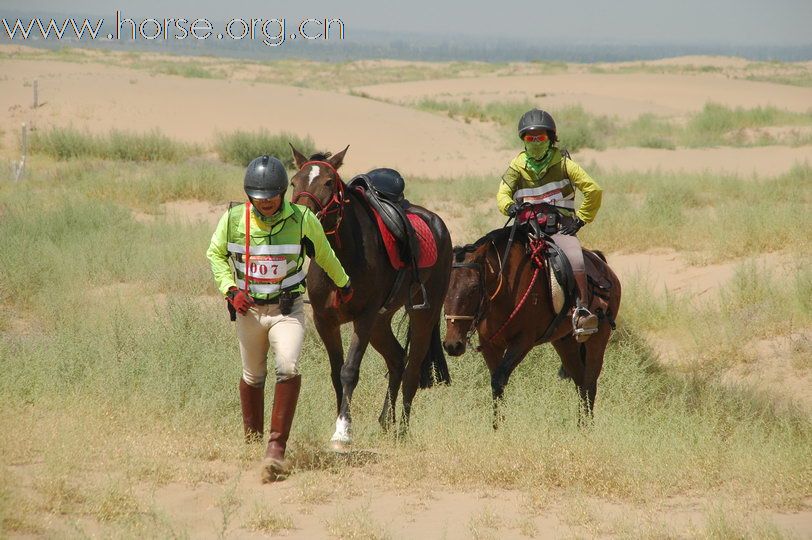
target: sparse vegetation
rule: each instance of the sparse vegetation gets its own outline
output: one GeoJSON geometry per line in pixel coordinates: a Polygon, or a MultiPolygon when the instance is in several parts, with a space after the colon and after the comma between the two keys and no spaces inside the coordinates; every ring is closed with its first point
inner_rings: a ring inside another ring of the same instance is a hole
{"type": "Polygon", "coordinates": [[[172,140],[157,130],[142,134],[138,134],[114,130],[105,135],[96,135],[70,127],[64,128],[54,127],[44,131],[33,131],[30,140],[30,150],[35,153],[41,153],[62,160],[81,158],[94,158],[127,161],[178,161],[200,152],[199,148],[172,140]]]}
{"type": "Polygon", "coordinates": [[[382,525],[379,524],[370,513],[368,508],[361,508],[352,509],[340,508],[332,518],[327,523],[327,530],[332,537],[342,540],[385,540],[391,538],[391,536],[382,525]]]}
{"type": "Polygon", "coordinates": [[[152,73],[163,74],[178,76],[189,78],[222,79],[226,77],[225,73],[221,70],[208,67],[199,62],[189,61],[173,61],[165,60],[163,61],[141,62],[129,66],[138,69],[145,69],[152,73]]]}
{"type": "Polygon", "coordinates": [[[293,145],[306,156],[312,154],[316,149],[313,140],[308,136],[304,138],[285,132],[278,134],[271,134],[265,130],[255,132],[236,131],[229,134],[221,134],[217,136],[215,147],[222,161],[247,166],[250,161],[258,156],[265,154],[276,156],[283,161],[287,168],[291,169],[295,168],[289,143],[293,145]]]}
{"type": "MultiPolygon", "coordinates": [[[[707,103],[701,111],[691,116],[686,124],[648,114],[641,115],[626,123],[615,117],[590,114],[580,106],[572,106],[549,110],[556,120],[560,145],[575,153],[582,148],[604,149],[608,147],[634,146],[671,149],[679,147],[736,146],[757,146],[775,144],[802,145],[812,143],[812,112],[802,113],[789,112],[773,107],[759,107],[751,109],[731,108],[715,103],[707,103]]],[[[418,109],[442,114],[469,123],[473,121],[493,122],[503,128],[506,146],[513,147],[518,145],[515,125],[524,112],[540,105],[531,101],[495,102],[478,103],[466,98],[461,101],[441,100],[426,98],[412,104],[418,109]]]]}
{"type": "MultiPolygon", "coordinates": [[[[812,217],[806,210],[812,202],[812,191],[798,186],[808,186],[812,177],[812,167],[803,165],[775,178],[763,180],[726,174],[684,174],[653,172],[606,172],[581,163],[587,171],[611,196],[605,197],[598,219],[580,234],[586,245],[598,245],[606,251],[641,251],[659,246],[690,252],[700,252],[704,263],[787,249],[808,252],[807,232],[812,226],[812,217]]],[[[409,179],[409,198],[419,204],[438,206],[452,217],[469,218],[464,237],[454,239],[459,243],[469,242],[505,222],[506,218],[496,211],[495,199],[499,177],[483,176],[436,180],[414,177],[409,179]]]]}
{"type": "MultiPolygon", "coordinates": [[[[51,520],[35,520],[35,516],[93,519],[101,534],[178,536],[171,521],[156,512],[145,493],[175,483],[192,486],[202,482],[216,486],[216,511],[204,524],[209,535],[227,535],[242,527],[266,532],[291,528],[285,513],[241,506],[237,480],[259,457],[261,449],[242,444],[235,387],[240,368],[231,326],[204,262],[197,265],[212,230],[207,226],[157,221],[145,224],[132,220],[131,209],[163,201],[193,198],[221,201],[240,193],[239,167],[214,163],[116,163],[82,160],[55,162],[42,157],[32,163],[26,193],[0,184],[2,252],[0,352],[5,370],[0,385],[0,464],[5,468],[28,467],[42,480],[30,491],[14,475],[4,476],[0,501],[4,529],[51,531],[51,520]],[[31,264],[32,252],[40,260],[61,260],[59,266],[31,264]]],[[[679,244],[692,238],[728,258],[765,249],[774,243],[799,253],[798,267],[789,281],[748,263],[712,305],[698,306],[674,296],[659,297],[647,292],[645,283],[624,283],[624,309],[604,367],[594,428],[582,431],[576,424],[577,397],[570,384],[554,377],[559,362],[549,347],[537,348],[517,370],[506,393],[506,424],[497,432],[491,431],[489,380],[478,352],[450,361],[455,384],[418,394],[410,439],[399,441],[381,435],[376,422],[385,372],[382,360],[370,349],[354,399],[356,444],[377,449],[383,458],[359,463],[366,475],[407,488],[426,484],[469,489],[494,488],[547,492],[565,489],[607,499],[636,502],[691,493],[724,494],[746,508],[799,508],[812,482],[812,427],[808,418],[749,389],[719,384],[719,369],[738,359],[750,339],[781,330],[788,319],[798,326],[809,325],[810,265],[804,254],[809,198],[806,167],[768,182],[703,176],[611,175],[598,176],[614,194],[584,242],[608,248],[679,244]],[[644,333],[667,327],[683,328],[697,342],[691,353],[704,367],[682,373],[661,366],[644,333]],[[734,219],[757,201],[793,220],[788,232],[773,230],[767,220],[734,219]],[[712,232],[716,218],[727,227],[725,234],[712,232]],[[682,217],[708,211],[695,222],[682,217]],[[722,190],[727,199],[707,197],[722,190]]],[[[291,493],[290,503],[306,508],[336,500],[348,463],[318,457],[333,427],[334,402],[322,348],[314,332],[307,333],[301,366],[306,382],[290,448],[298,475],[330,474],[328,482],[313,477],[291,493]]],[[[492,198],[493,178],[440,181],[425,179],[409,183],[410,198],[470,205],[492,198]]],[[[385,525],[363,509],[338,514],[324,525],[336,537],[387,537],[385,525]]],[[[709,520],[708,537],[733,530],[756,536],[769,529],[749,522],[709,520]]],[[[515,525],[483,516],[470,525],[484,536],[515,525]]],[[[526,521],[517,528],[529,536],[536,529],[526,521]]]]}
{"type": "Polygon", "coordinates": [[[255,506],[249,519],[246,524],[246,528],[253,531],[257,531],[269,534],[274,534],[294,528],[293,520],[288,516],[274,510],[257,505],[255,506]]]}

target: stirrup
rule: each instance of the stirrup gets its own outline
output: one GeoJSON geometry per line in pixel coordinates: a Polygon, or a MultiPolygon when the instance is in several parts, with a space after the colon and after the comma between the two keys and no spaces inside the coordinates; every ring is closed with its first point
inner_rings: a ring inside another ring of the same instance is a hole
{"type": "MultiPolygon", "coordinates": [[[[425,310],[429,308],[430,304],[428,300],[427,293],[424,285],[420,282],[418,282],[420,292],[422,296],[422,302],[419,304],[412,304],[410,308],[412,310],[425,310]]],[[[411,300],[412,287],[410,285],[409,292],[410,297],[409,300],[411,300]]]]}
{"type": "Polygon", "coordinates": [[[587,308],[579,306],[573,310],[572,320],[573,334],[576,338],[588,336],[598,332],[598,328],[597,324],[594,328],[582,328],[577,325],[578,318],[581,317],[595,316],[587,308]]]}

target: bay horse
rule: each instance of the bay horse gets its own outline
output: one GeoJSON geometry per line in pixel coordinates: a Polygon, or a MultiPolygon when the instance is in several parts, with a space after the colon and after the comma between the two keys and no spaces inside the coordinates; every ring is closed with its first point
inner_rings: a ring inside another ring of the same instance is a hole
{"type": "Polygon", "coordinates": [[[532,349],[542,343],[551,342],[561,360],[564,372],[575,384],[580,398],[579,423],[587,416],[591,418],[596,396],[598,378],[602,368],[604,355],[621,299],[621,284],[600,251],[584,250],[585,262],[591,281],[605,284],[603,294],[608,293],[606,315],[601,318],[598,331],[584,343],[578,343],[572,333],[571,316],[563,316],[556,320],[549,281],[543,268],[537,269],[543,258],[539,249],[528,256],[526,244],[519,241],[512,243],[505,229],[494,230],[472,244],[454,248],[454,260],[451,281],[444,305],[447,331],[443,346],[449,355],[458,356],[464,353],[474,331],[478,334],[479,346],[490,373],[494,413],[493,424],[496,429],[500,420],[499,405],[511,373],[532,349]]]}
{"type": "Polygon", "coordinates": [[[392,330],[391,322],[397,310],[405,305],[412,306],[423,300],[420,293],[405,283],[394,296],[390,296],[398,273],[390,263],[375,220],[361,194],[344,183],[338,172],[349,146],[336,154],[314,154],[308,160],[291,144],[294,161],[299,171],[291,178],[292,193],[291,201],[306,206],[319,217],[332,248],[350,277],[354,290],[351,300],[344,304],[335,301],[336,288],[318,264],[310,264],[306,279],[315,325],[328,353],[337,405],[336,429],[330,441],[334,449],[340,451],[348,449],[351,443],[351,400],[359,378],[360,364],[369,343],[384,357],[388,371],[388,386],[379,420],[384,431],[395,424],[395,402],[402,383],[403,412],[399,432],[405,433],[417,388],[431,386],[434,382],[451,383],[441,343],[440,322],[442,304],[449,282],[452,257],[452,245],[448,229],[440,217],[420,206],[410,205],[409,212],[416,214],[426,222],[436,243],[437,251],[436,265],[418,271],[429,307],[421,310],[407,310],[409,318],[406,349],[399,343],[392,330]],[[341,324],[353,323],[353,333],[345,361],[340,330],[341,324]]]}

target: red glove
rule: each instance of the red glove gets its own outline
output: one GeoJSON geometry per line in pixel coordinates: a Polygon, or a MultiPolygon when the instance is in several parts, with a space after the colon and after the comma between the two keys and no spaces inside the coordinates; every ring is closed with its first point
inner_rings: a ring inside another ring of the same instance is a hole
{"type": "Polygon", "coordinates": [[[226,296],[229,303],[234,307],[236,311],[243,315],[247,313],[250,307],[254,305],[254,300],[242,290],[232,286],[228,291],[226,296]]]}
{"type": "Polygon", "coordinates": [[[339,289],[339,298],[341,303],[349,303],[353,296],[354,291],[349,281],[345,286],[339,289]]]}
{"type": "Polygon", "coordinates": [[[346,304],[352,299],[354,291],[349,281],[344,287],[340,287],[337,291],[333,291],[332,296],[330,303],[332,308],[338,308],[340,304],[346,304]]]}

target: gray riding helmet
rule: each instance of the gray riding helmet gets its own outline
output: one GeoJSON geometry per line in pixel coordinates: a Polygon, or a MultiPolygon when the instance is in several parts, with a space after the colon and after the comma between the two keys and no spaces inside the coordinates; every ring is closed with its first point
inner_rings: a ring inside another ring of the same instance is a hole
{"type": "Polygon", "coordinates": [[[554,142],[558,141],[555,122],[549,113],[540,109],[533,109],[523,114],[518,124],[518,130],[519,138],[522,139],[527,131],[543,129],[547,131],[549,138],[554,142]]]}
{"type": "Polygon", "coordinates": [[[266,199],[275,197],[280,194],[284,194],[288,185],[288,176],[284,166],[280,160],[273,156],[263,155],[252,160],[247,167],[244,179],[244,191],[249,198],[266,199]]]}

